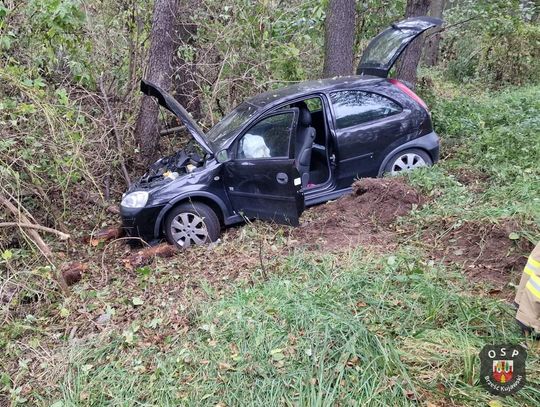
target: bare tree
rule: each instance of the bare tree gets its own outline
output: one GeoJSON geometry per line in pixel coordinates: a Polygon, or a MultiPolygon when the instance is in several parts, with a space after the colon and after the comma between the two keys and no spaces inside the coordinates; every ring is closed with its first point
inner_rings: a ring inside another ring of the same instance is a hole
{"type": "MultiPolygon", "coordinates": [[[[417,67],[421,57],[424,40],[424,36],[422,35],[411,43],[398,61],[396,69],[397,77],[409,83],[414,87],[417,77],[417,67]]],[[[407,0],[405,15],[405,17],[422,16],[427,15],[430,7],[431,0],[407,0]]]]}
{"type": "MultiPolygon", "coordinates": [[[[439,51],[439,46],[441,38],[441,27],[437,27],[435,30],[427,35],[424,53],[424,58],[426,66],[433,66],[437,65],[438,61],[439,51]]],[[[432,0],[430,10],[430,16],[442,19],[445,6],[445,0],[432,0]]]]}
{"type": "Polygon", "coordinates": [[[355,38],[355,31],[356,11],[355,0],[330,0],[329,3],[325,23],[325,53],[323,73],[323,77],[330,77],[344,75],[349,75],[353,73],[353,50],[355,38]]]}
{"type": "MultiPolygon", "coordinates": [[[[179,0],[155,0],[147,70],[146,71],[146,79],[166,89],[170,89],[172,85],[171,77],[173,72],[172,63],[178,43],[178,20],[179,0]]],[[[159,137],[158,124],[158,116],[159,108],[152,98],[144,96],[142,100],[135,131],[143,160],[147,163],[153,162],[157,153],[159,137]]]]}

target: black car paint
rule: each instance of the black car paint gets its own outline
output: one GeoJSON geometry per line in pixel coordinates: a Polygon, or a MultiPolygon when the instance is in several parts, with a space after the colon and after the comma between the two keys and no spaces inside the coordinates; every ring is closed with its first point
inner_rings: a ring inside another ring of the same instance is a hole
{"type": "MultiPolygon", "coordinates": [[[[234,157],[234,143],[251,125],[275,109],[316,95],[322,98],[330,133],[330,142],[334,147],[336,162],[331,182],[321,190],[305,191],[305,204],[308,206],[335,198],[349,191],[351,183],[359,176],[374,177],[379,175],[384,167],[386,157],[409,148],[419,148],[428,152],[435,163],[438,159],[438,137],[432,132],[431,121],[428,113],[399,89],[384,79],[362,76],[353,76],[336,79],[307,82],[260,95],[248,102],[258,107],[256,112],[227,145],[234,157]],[[339,90],[359,90],[378,93],[392,99],[402,106],[403,111],[392,117],[364,124],[357,127],[340,130],[335,129],[329,97],[330,93],[339,90]]],[[[285,172],[292,178],[296,178],[291,159],[284,162],[269,158],[269,164],[254,173],[253,168],[245,168],[233,159],[224,163],[219,163],[212,157],[201,167],[168,183],[149,190],[151,199],[143,209],[121,208],[124,227],[129,236],[138,236],[149,242],[163,237],[163,221],[166,213],[176,204],[190,199],[208,204],[215,209],[225,226],[240,222],[244,219],[235,211],[228,188],[242,188],[242,184],[249,180],[251,184],[258,183],[266,187],[267,191],[259,191],[267,197],[253,198],[250,207],[254,210],[257,204],[270,205],[277,209],[280,204],[292,205],[293,198],[280,196],[281,190],[272,190],[278,186],[274,177],[276,172],[285,172]],[[279,166],[280,171],[269,172],[272,165],[279,166]],[[278,198],[266,200],[271,196],[278,198]]],[[[127,193],[141,188],[140,183],[135,183],[127,193]]]]}
{"type": "MultiPolygon", "coordinates": [[[[141,189],[147,190],[151,194],[144,208],[121,208],[124,227],[128,236],[136,236],[148,241],[156,241],[164,235],[163,223],[168,211],[181,202],[188,200],[203,202],[215,210],[223,226],[240,222],[244,219],[238,210],[240,204],[246,216],[267,219],[278,216],[275,220],[296,224],[304,207],[336,198],[348,192],[355,178],[380,176],[392,154],[411,148],[426,150],[434,163],[439,159],[439,139],[433,131],[430,116],[426,109],[385,78],[388,72],[377,72],[381,77],[363,75],[304,82],[258,95],[245,102],[255,109],[243,126],[230,134],[219,147],[226,150],[230,159],[221,163],[215,158],[221,151],[212,151],[212,143],[202,142],[207,154],[204,165],[171,181],[145,185],[140,181],[132,185],[128,193],[141,189]],[[315,188],[303,190],[293,182],[299,175],[295,168],[292,148],[289,159],[235,160],[236,141],[257,121],[281,108],[312,97],[319,97],[322,101],[329,153],[335,157],[330,166],[331,175],[328,182],[315,188]],[[403,109],[400,113],[393,116],[344,129],[336,129],[330,94],[334,91],[357,90],[380,94],[396,102],[403,109]],[[289,182],[284,185],[277,180],[284,175],[289,182]]],[[[173,98],[161,97],[160,103],[177,115],[198,141],[202,136],[200,130],[183,108],[179,108],[173,98]]],[[[167,93],[149,83],[144,82],[141,90],[160,99],[160,93],[167,93]]]]}

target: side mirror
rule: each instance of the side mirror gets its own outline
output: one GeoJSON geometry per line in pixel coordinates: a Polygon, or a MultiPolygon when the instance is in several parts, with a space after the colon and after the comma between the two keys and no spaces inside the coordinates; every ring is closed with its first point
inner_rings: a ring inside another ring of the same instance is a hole
{"type": "Polygon", "coordinates": [[[230,158],[227,150],[226,149],[219,151],[216,155],[216,160],[220,163],[222,163],[230,160],[230,158]]]}

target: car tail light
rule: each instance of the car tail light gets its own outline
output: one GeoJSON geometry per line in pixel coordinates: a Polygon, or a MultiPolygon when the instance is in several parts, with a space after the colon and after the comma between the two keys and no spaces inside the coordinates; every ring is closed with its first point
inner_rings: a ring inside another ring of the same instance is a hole
{"type": "Polygon", "coordinates": [[[390,84],[391,83],[405,93],[414,100],[422,106],[427,111],[428,111],[428,107],[424,101],[415,93],[408,87],[403,83],[395,79],[389,79],[390,84]]]}

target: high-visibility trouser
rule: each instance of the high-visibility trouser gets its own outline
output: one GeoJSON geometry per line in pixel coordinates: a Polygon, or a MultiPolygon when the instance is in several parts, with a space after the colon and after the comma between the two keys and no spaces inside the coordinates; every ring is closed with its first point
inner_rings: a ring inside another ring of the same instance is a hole
{"type": "Polygon", "coordinates": [[[537,332],[540,332],[540,243],[534,249],[529,258],[522,275],[516,296],[515,301],[519,306],[516,317],[523,324],[532,328],[537,332]]]}

